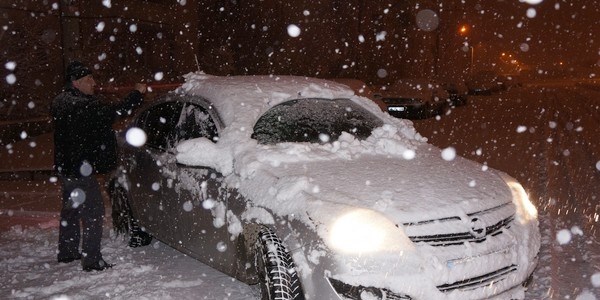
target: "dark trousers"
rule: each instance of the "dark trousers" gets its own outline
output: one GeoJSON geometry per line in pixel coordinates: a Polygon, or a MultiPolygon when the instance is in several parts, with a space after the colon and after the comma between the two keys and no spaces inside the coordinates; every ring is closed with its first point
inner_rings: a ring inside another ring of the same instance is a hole
{"type": "Polygon", "coordinates": [[[62,209],[60,216],[59,234],[58,259],[65,258],[70,258],[78,256],[79,252],[80,236],[81,238],[81,245],[82,265],[85,266],[93,264],[102,258],[101,253],[101,242],[103,226],[104,208],[102,196],[97,179],[93,176],[89,176],[80,178],[60,177],[63,189],[62,209]]]}

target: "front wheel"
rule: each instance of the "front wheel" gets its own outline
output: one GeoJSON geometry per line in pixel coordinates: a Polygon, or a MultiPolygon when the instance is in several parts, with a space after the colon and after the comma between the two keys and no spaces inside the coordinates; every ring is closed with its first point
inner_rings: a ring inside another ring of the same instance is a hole
{"type": "Polygon", "coordinates": [[[260,231],[255,246],[255,264],[257,273],[259,277],[259,281],[261,293],[261,300],[305,300],[296,268],[286,248],[278,237],[268,227],[263,227],[260,231]]]}

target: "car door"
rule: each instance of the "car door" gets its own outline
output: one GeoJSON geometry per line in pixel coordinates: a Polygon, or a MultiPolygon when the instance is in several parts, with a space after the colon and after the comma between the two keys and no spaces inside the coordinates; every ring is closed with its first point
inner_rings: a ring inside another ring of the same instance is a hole
{"type": "Polygon", "coordinates": [[[166,242],[174,242],[172,233],[174,224],[173,217],[169,215],[173,204],[165,195],[165,188],[172,185],[172,181],[166,174],[164,165],[168,165],[168,161],[174,159],[171,150],[173,146],[176,132],[176,127],[183,104],[178,102],[168,102],[155,105],[140,114],[135,125],[144,131],[147,137],[145,144],[139,148],[129,145],[126,165],[130,166],[128,171],[131,184],[130,188],[131,204],[134,214],[139,218],[141,225],[158,238],[166,242]]]}
{"type": "MultiPolygon", "coordinates": [[[[166,176],[173,182],[164,189],[163,195],[170,200],[169,215],[173,217],[172,235],[176,240],[177,246],[204,262],[219,269],[227,268],[230,264],[234,254],[234,250],[230,245],[227,222],[227,189],[223,181],[223,176],[212,168],[200,166],[187,166],[170,159],[165,161],[166,176]]],[[[218,117],[209,104],[199,99],[194,101],[184,102],[175,130],[175,139],[176,143],[186,140],[203,137],[213,141],[218,141],[218,117]]]]}

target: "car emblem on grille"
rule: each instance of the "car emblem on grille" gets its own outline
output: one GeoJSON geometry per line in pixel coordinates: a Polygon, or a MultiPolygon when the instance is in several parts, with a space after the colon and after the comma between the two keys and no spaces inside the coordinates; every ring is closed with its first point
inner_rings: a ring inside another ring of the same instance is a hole
{"type": "Polygon", "coordinates": [[[485,237],[487,232],[486,231],[486,227],[483,221],[477,218],[472,218],[471,223],[470,232],[472,236],[479,239],[485,237]]]}

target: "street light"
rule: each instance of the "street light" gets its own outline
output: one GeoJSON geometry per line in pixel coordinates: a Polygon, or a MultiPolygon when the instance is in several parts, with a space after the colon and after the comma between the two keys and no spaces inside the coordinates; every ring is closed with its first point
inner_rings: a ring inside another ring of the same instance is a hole
{"type": "Polygon", "coordinates": [[[466,51],[470,51],[470,61],[469,72],[472,76],[474,69],[474,46],[471,46],[468,42],[464,42],[463,47],[463,51],[468,52],[466,51]]]}
{"type": "Polygon", "coordinates": [[[461,35],[465,37],[464,47],[463,48],[465,52],[470,50],[470,61],[469,72],[472,76],[473,73],[474,65],[474,46],[472,46],[467,42],[468,38],[467,34],[468,35],[470,27],[468,25],[464,24],[459,27],[458,32],[461,35]]]}

